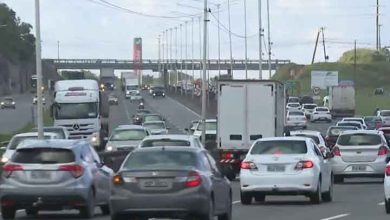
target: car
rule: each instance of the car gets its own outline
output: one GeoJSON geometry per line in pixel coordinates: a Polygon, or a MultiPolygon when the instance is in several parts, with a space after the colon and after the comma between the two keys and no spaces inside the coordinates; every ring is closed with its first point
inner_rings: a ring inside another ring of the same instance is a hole
{"type": "Polygon", "coordinates": [[[192,120],[190,123],[190,124],[187,129],[186,127],[184,130],[190,134],[194,134],[195,131],[197,127],[200,120],[192,120]]]}
{"type": "Polygon", "coordinates": [[[327,130],[325,138],[326,146],[330,149],[332,149],[335,144],[337,140],[337,139],[342,132],[348,130],[357,130],[359,129],[355,126],[330,126],[327,130]]]}
{"type": "Polygon", "coordinates": [[[39,211],[51,210],[74,209],[79,210],[82,218],[93,218],[96,205],[100,207],[103,214],[108,215],[110,210],[109,209],[110,183],[113,175],[113,171],[102,164],[99,157],[92,146],[87,141],[67,140],[44,140],[42,141],[34,141],[24,146],[19,147],[9,161],[2,168],[3,172],[0,187],[1,212],[3,219],[11,219],[15,218],[16,211],[24,209],[27,214],[33,216],[37,215],[39,211]]]}
{"type": "Polygon", "coordinates": [[[300,101],[301,101],[299,97],[295,97],[291,96],[292,97],[288,97],[287,102],[288,103],[300,103],[300,101]]]}
{"type": "Polygon", "coordinates": [[[105,149],[105,151],[109,152],[112,151],[131,151],[136,148],[138,147],[138,146],[144,138],[150,135],[151,135],[151,131],[148,129],[142,126],[136,125],[121,125],[119,126],[113,130],[111,136],[107,139],[107,143],[105,149]]]}
{"type": "MultiPolygon", "coordinates": [[[[217,125],[217,120],[215,119],[206,119],[205,124],[206,129],[205,136],[206,142],[211,141],[211,142],[216,141],[217,125]]],[[[200,138],[201,141],[202,139],[203,122],[200,120],[199,122],[198,120],[197,126],[193,134],[194,135],[200,138]]]]}
{"type": "Polygon", "coordinates": [[[0,108],[3,109],[16,109],[16,104],[13,98],[11,97],[5,97],[0,103],[0,108]]]}
{"type": "Polygon", "coordinates": [[[353,177],[378,177],[382,178],[384,174],[383,172],[389,157],[389,148],[386,139],[381,131],[371,130],[354,130],[352,131],[345,131],[339,136],[335,145],[332,150],[333,157],[332,160],[332,167],[335,177],[335,182],[340,183],[344,181],[344,178],[353,177]]]}
{"type": "Polygon", "coordinates": [[[165,89],[162,87],[154,87],[152,94],[153,98],[158,96],[165,97],[165,89]]]}
{"type": "Polygon", "coordinates": [[[364,119],[364,121],[366,125],[368,130],[374,130],[378,129],[383,126],[382,118],[377,116],[365,116],[364,119]]]}
{"type": "Polygon", "coordinates": [[[286,123],[286,127],[291,128],[301,128],[306,129],[307,127],[307,120],[303,112],[298,110],[287,111],[286,123]]]}
{"type": "Polygon", "coordinates": [[[382,127],[378,129],[378,131],[382,131],[387,141],[389,147],[390,145],[390,127],[382,127]]]}
{"type": "Polygon", "coordinates": [[[317,145],[321,151],[322,152],[326,152],[326,151],[330,152],[328,148],[326,146],[325,140],[321,133],[322,132],[317,131],[303,130],[299,130],[295,131],[291,131],[289,136],[305,137],[313,139],[313,140],[317,145]]]}
{"type": "Polygon", "coordinates": [[[145,122],[141,125],[143,126],[149,129],[150,129],[152,135],[164,134],[168,134],[168,129],[169,129],[164,121],[147,121],[149,122],[145,122]]]}
{"type": "MultiPolygon", "coordinates": [[[[26,133],[22,133],[14,135],[11,139],[7,145],[4,153],[2,156],[1,161],[3,164],[8,162],[9,160],[15,152],[18,147],[24,145],[32,140],[37,140],[38,138],[38,133],[36,132],[28,132],[26,133]]],[[[44,139],[61,139],[61,136],[57,133],[45,132],[44,135],[44,139]]]]}
{"type": "Polygon", "coordinates": [[[344,119],[343,117],[341,121],[344,122],[342,121],[347,122],[354,121],[358,122],[362,124],[364,129],[367,129],[367,126],[365,122],[364,118],[360,117],[345,117],[344,119]]]}
{"type": "Polygon", "coordinates": [[[383,126],[390,126],[390,110],[381,110],[377,112],[377,116],[380,117],[381,117],[383,124],[383,126]]]}
{"type": "MultiPolygon", "coordinates": [[[[69,139],[69,132],[66,127],[60,126],[51,126],[49,127],[43,127],[43,131],[46,132],[55,133],[59,135],[59,139],[69,139]]],[[[32,130],[33,132],[37,132],[38,130],[37,128],[33,128],[32,130]]]]}
{"type": "Polygon", "coordinates": [[[156,121],[165,121],[165,120],[161,115],[157,114],[145,114],[143,117],[143,122],[156,121]]]}
{"type": "Polygon", "coordinates": [[[295,110],[301,110],[301,105],[298,103],[288,103],[286,106],[286,110],[288,111],[295,110]]]}
{"type": "Polygon", "coordinates": [[[154,135],[145,137],[141,142],[138,147],[141,148],[153,147],[160,146],[158,147],[166,146],[168,147],[173,146],[192,147],[204,149],[204,147],[200,141],[198,137],[191,135],[174,135],[168,134],[170,135],[154,135]]]}
{"type": "Polygon", "coordinates": [[[332,116],[328,107],[316,107],[311,115],[310,120],[311,122],[324,121],[331,122],[332,120],[332,116]]]}
{"type": "Polygon", "coordinates": [[[119,100],[117,96],[112,94],[111,94],[108,99],[109,104],[112,105],[118,105],[119,104],[119,100]]]}
{"type": "Polygon", "coordinates": [[[390,164],[389,162],[386,166],[385,171],[384,185],[385,205],[384,203],[386,213],[389,214],[390,214],[390,164]]]}
{"type": "Polygon", "coordinates": [[[178,218],[212,220],[216,215],[220,219],[231,219],[232,211],[232,189],[228,180],[224,178],[215,161],[204,149],[187,147],[175,147],[159,147],[139,148],[130,153],[123,163],[117,174],[113,178],[113,182],[112,193],[110,198],[111,220],[132,219],[138,219],[137,216],[143,219],[154,218],[178,218]]]}
{"type": "MultiPolygon", "coordinates": [[[[36,94],[33,98],[33,99],[32,103],[35,105],[36,103],[37,105],[38,99],[36,94]]],[[[45,105],[46,104],[46,100],[45,97],[42,96],[42,104],[45,105]]]]}
{"type": "Polygon", "coordinates": [[[258,202],[264,202],[267,195],[303,195],[310,198],[311,203],[317,204],[323,201],[332,201],[333,195],[333,176],[331,167],[328,161],[330,155],[323,155],[315,142],[311,138],[299,137],[274,137],[259,139],[254,142],[245,158],[241,164],[240,181],[240,196],[242,205],[248,205],[252,203],[253,198],[258,202]]]}
{"type": "Polygon", "coordinates": [[[302,107],[303,112],[304,112],[306,117],[307,117],[309,120],[314,110],[317,106],[316,104],[303,104],[302,107]]]}
{"type": "Polygon", "coordinates": [[[336,123],[336,126],[353,126],[361,130],[364,130],[364,126],[359,122],[353,121],[340,121],[336,123]]]}
{"type": "Polygon", "coordinates": [[[142,125],[143,121],[143,119],[144,115],[149,114],[151,114],[151,111],[146,109],[137,109],[137,111],[135,115],[134,114],[132,118],[133,124],[138,125],[142,125]]]}

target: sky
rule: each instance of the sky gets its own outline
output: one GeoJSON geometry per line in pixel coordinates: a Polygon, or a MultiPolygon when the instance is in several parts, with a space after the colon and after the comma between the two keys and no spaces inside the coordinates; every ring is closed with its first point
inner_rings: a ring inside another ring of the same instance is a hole
{"type": "MultiPolygon", "coordinates": [[[[143,41],[143,59],[157,59],[159,55],[158,51],[158,37],[165,30],[172,28],[172,58],[181,57],[179,51],[185,59],[185,25],[187,21],[187,58],[192,58],[192,35],[194,40],[194,58],[199,60],[201,44],[199,42],[199,18],[202,14],[203,0],[45,0],[41,0],[41,17],[42,57],[47,58],[57,58],[58,48],[56,42],[60,42],[59,58],[67,58],[132,59],[133,37],[141,37],[143,41]],[[178,43],[176,48],[175,27],[178,27],[178,43]],[[119,9],[107,5],[108,2],[124,9],[119,9]],[[192,19],[195,23],[192,33],[192,19]],[[179,30],[182,23],[182,35],[179,30]],[[179,37],[182,36],[182,45],[179,37]]],[[[356,39],[358,47],[375,48],[375,20],[376,0],[270,0],[270,30],[272,46],[272,59],[288,59],[297,63],[307,64],[311,62],[316,36],[320,27],[324,27],[325,48],[330,61],[337,61],[344,51],[351,49],[356,39]]],[[[209,59],[218,59],[218,12],[216,4],[220,4],[219,18],[220,26],[220,49],[221,59],[229,59],[228,8],[227,0],[212,0],[209,6],[211,10],[209,26],[209,59]]],[[[245,46],[244,35],[245,31],[244,0],[230,0],[232,43],[232,50],[233,58],[240,59],[245,58],[245,46]]],[[[246,0],[248,59],[258,59],[259,50],[258,45],[258,4],[259,0],[246,0]]],[[[21,20],[30,23],[35,27],[34,0],[0,0],[14,10],[21,20]]],[[[390,0],[380,0],[380,17],[382,45],[390,47],[390,0]]],[[[262,23],[264,31],[263,58],[266,59],[268,46],[266,47],[268,35],[266,6],[267,0],[262,0],[262,23]]],[[[322,42],[318,48],[315,61],[324,61],[323,48],[322,42]]]]}

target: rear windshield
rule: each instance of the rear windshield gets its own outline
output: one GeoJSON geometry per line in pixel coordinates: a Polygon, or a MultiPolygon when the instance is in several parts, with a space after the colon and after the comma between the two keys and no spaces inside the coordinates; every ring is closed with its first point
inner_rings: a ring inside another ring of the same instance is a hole
{"type": "Polygon", "coordinates": [[[381,111],[380,114],[382,116],[390,116],[390,111],[381,111]]]}
{"type": "Polygon", "coordinates": [[[348,119],[343,119],[343,121],[352,121],[360,123],[363,123],[363,120],[361,119],[350,119],[346,118],[348,119]]]}
{"type": "Polygon", "coordinates": [[[165,129],[165,124],[162,122],[158,122],[154,123],[146,123],[142,126],[149,128],[150,129],[165,129]]]}
{"type": "Polygon", "coordinates": [[[295,112],[289,112],[289,116],[304,116],[304,113],[302,112],[297,112],[299,111],[295,112]]]}
{"type": "Polygon", "coordinates": [[[145,130],[141,129],[131,129],[127,130],[115,130],[112,135],[110,139],[110,141],[124,141],[141,140],[147,136],[145,130]]]}
{"type": "Polygon", "coordinates": [[[377,145],[381,144],[381,139],[379,135],[373,134],[345,134],[338,137],[337,144],[345,146],[351,146],[370,145],[377,145]]]}
{"type": "Polygon", "coordinates": [[[307,104],[303,106],[305,110],[306,109],[313,109],[317,107],[318,106],[314,104],[310,105],[307,105],[307,104]]]}
{"type": "Polygon", "coordinates": [[[162,121],[162,117],[158,115],[145,115],[144,117],[144,121],[146,122],[153,121],[162,121]]]}
{"type": "MultiPolygon", "coordinates": [[[[65,139],[65,134],[63,130],[64,129],[56,128],[44,128],[44,132],[54,133],[57,134],[59,139],[65,139]]],[[[35,128],[31,131],[37,132],[37,128],[35,128]]]]}
{"type": "Polygon", "coordinates": [[[302,134],[294,134],[291,136],[305,137],[310,138],[314,141],[315,141],[316,144],[319,144],[320,142],[319,138],[318,137],[314,135],[302,134]]]}
{"type": "Polygon", "coordinates": [[[346,122],[342,122],[337,124],[339,126],[351,126],[359,128],[361,128],[361,124],[359,123],[352,123],[346,122]]]}
{"type": "Polygon", "coordinates": [[[70,163],[75,161],[75,157],[72,151],[67,149],[44,148],[36,148],[32,149],[23,149],[17,150],[15,154],[12,156],[11,161],[17,163],[40,164],[51,164],[66,163],[70,163]]]}
{"type": "Polygon", "coordinates": [[[319,112],[327,112],[328,110],[328,108],[317,108],[316,111],[319,112]]]}
{"type": "Polygon", "coordinates": [[[328,135],[331,136],[338,136],[342,133],[341,132],[348,130],[358,130],[356,129],[358,128],[354,127],[350,126],[352,127],[338,127],[330,128],[328,132],[328,135]]]}
{"type": "MultiPolygon", "coordinates": [[[[15,150],[18,146],[18,145],[27,140],[36,140],[39,138],[36,136],[23,136],[25,137],[19,136],[21,137],[14,137],[11,141],[8,149],[13,150],[15,150]]],[[[44,136],[44,139],[50,139],[50,136],[44,136]]]]}
{"type": "Polygon", "coordinates": [[[276,154],[306,154],[307,152],[307,147],[305,141],[299,141],[290,140],[286,141],[262,141],[255,143],[251,151],[251,154],[263,155],[276,154]]]}
{"type": "Polygon", "coordinates": [[[172,151],[168,151],[160,150],[161,151],[136,152],[132,153],[124,163],[123,168],[127,170],[149,170],[176,169],[191,168],[196,167],[197,163],[197,158],[195,153],[191,152],[172,151]]]}
{"type": "Polygon", "coordinates": [[[299,98],[295,97],[290,97],[288,100],[288,102],[291,102],[289,103],[294,102],[299,102],[300,101],[299,98]]]}
{"type": "Polygon", "coordinates": [[[289,103],[288,106],[293,107],[298,107],[301,105],[297,103],[289,103]]]}
{"type": "Polygon", "coordinates": [[[163,139],[159,139],[161,140],[146,140],[142,142],[141,147],[146,147],[171,146],[183,146],[188,147],[186,146],[191,146],[190,142],[189,141],[181,140],[163,139]]]}

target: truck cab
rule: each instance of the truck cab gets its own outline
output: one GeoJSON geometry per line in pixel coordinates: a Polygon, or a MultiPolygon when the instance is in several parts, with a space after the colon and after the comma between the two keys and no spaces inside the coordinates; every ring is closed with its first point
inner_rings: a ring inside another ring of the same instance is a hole
{"type": "Polygon", "coordinates": [[[125,93],[125,97],[131,101],[141,100],[142,98],[140,91],[140,88],[138,84],[138,79],[134,79],[132,80],[126,80],[125,93]]]}

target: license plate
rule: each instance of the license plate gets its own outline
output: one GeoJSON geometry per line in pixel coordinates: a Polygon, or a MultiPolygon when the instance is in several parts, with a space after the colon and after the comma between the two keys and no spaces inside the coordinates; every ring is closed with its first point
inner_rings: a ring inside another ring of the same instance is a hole
{"type": "Polygon", "coordinates": [[[31,174],[31,178],[34,179],[42,179],[42,180],[46,179],[50,179],[51,177],[51,172],[49,171],[32,171],[31,174]]]}
{"type": "Polygon", "coordinates": [[[358,172],[365,171],[366,171],[367,167],[364,165],[356,165],[352,166],[352,171],[358,172]]]}
{"type": "Polygon", "coordinates": [[[169,180],[165,179],[153,179],[149,180],[144,180],[142,184],[144,186],[142,187],[149,188],[165,188],[169,187],[169,180]]]}
{"type": "Polygon", "coordinates": [[[285,166],[281,165],[268,165],[267,167],[267,171],[270,172],[284,172],[285,170],[285,166]]]}

